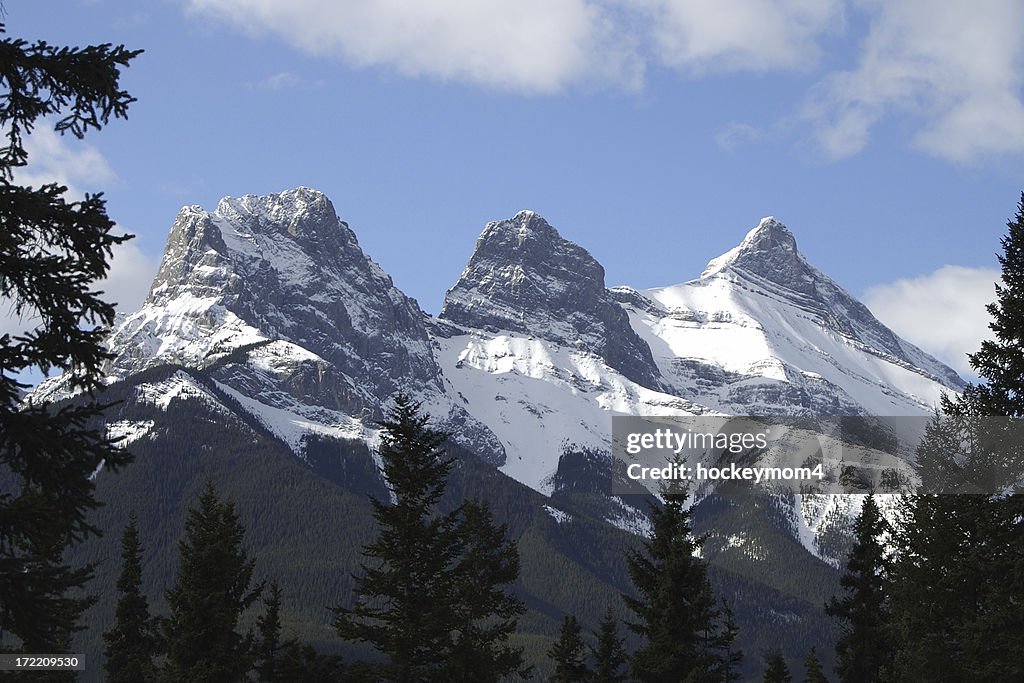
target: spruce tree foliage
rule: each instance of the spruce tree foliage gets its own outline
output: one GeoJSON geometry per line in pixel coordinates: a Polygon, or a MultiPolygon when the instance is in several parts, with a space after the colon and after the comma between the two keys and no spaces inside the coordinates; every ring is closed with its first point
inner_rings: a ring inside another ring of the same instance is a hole
{"type": "Polygon", "coordinates": [[[1019,655],[1024,623],[1024,496],[1020,495],[1021,460],[1021,420],[1024,414],[1024,221],[1024,193],[1002,243],[1001,280],[996,286],[997,301],[988,306],[994,337],[968,358],[985,383],[968,387],[958,396],[944,399],[939,413],[929,426],[917,453],[923,483],[922,492],[910,499],[904,507],[897,535],[898,557],[892,568],[892,610],[896,632],[895,679],[900,680],[1024,680],[1024,662],[1019,655]],[[935,491],[971,491],[981,495],[935,495],[935,491]]]}
{"type": "Polygon", "coordinates": [[[765,654],[765,666],[762,680],[766,683],[790,683],[792,680],[792,675],[784,658],[780,651],[776,650],[765,654]]]}
{"type": "Polygon", "coordinates": [[[170,616],[165,623],[167,662],[163,674],[166,681],[220,682],[243,681],[255,661],[252,633],[240,634],[238,629],[240,617],[260,596],[263,585],[253,586],[252,580],[254,565],[243,546],[244,529],[231,502],[219,500],[212,482],[208,483],[195,508],[190,508],[185,527],[186,538],[180,543],[181,563],[175,584],[166,593],[170,616]]]}
{"type": "Polygon", "coordinates": [[[447,515],[436,510],[443,495],[453,461],[442,448],[448,434],[428,428],[429,416],[420,413],[420,405],[401,393],[384,422],[379,453],[394,502],[387,503],[371,498],[380,534],[364,548],[360,575],[354,575],[356,599],[354,607],[335,606],[334,627],[342,639],[368,642],[388,658],[379,675],[392,681],[455,680],[495,681],[514,672],[526,677],[521,649],[507,646],[507,636],[514,631],[524,606],[506,587],[518,577],[519,561],[517,547],[506,538],[507,528],[495,525],[487,505],[469,500],[447,515]]]}
{"type": "Polygon", "coordinates": [[[633,655],[631,663],[632,676],[643,682],[682,681],[692,674],[697,675],[712,671],[716,662],[716,653],[709,648],[707,634],[714,629],[718,615],[703,561],[694,555],[702,543],[693,535],[690,521],[691,511],[686,505],[686,492],[674,487],[663,491],[664,507],[651,507],[653,535],[643,546],[627,555],[627,567],[638,597],[623,595],[625,603],[637,618],[626,625],[646,641],[633,655]]]}
{"type": "Polygon", "coordinates": [[[584,683],[593,680],[593,673],[587,665],[586,656],[586,646],[582,638],[582,631],[579,623],[575,615],[568,615],[563,618],[563,622],[559,636],[548,651],[548,656],[555,664],[555,669],[550,681],[554,683],[584,683]]]}
{"type": "Polygon", "coordinates": [[[918,495],[906,503],[895,541],[901,551],[892,567],[892,616],[897,646],[894,663],[896,680],[919,681],[970,680],[1015,680],[1024,675],[1017,651],[1021,632],[1019,578],[1007,569],[1022,540],[1005,535],[1017,533],[1017,522],[998,517],[1005,508],[993,504],[987,497],[975,495],[918,495]]]}
{"type": "Polygon", "coordinates": [[[388,418],[380,424],[384,429],[379,450],[385,476],[393,495],[393,505],[371,498],[380,532],[378,538],[364,549],[363,554],[370,562],[361,565],[362,575],[355,576],[357,601],[354,608],[336,607],[334,626],[343,639],[369,642],[389,659],[382,673],[387,679],[401,682],[424,680],[436,675],[448,652],[451,621],[449,616],[451,583],[446,570],[455,560],[454,520],[434,513],[436,505],[443,495],[447,476],[453,462],[441,448],[447,438],[447,434],[428,428],[428,417],[419,413],[419,406],[406,396],[399,395],[388,418]]]}
{"type": "Polygon", "coordinates": [[[629,660],[628,654],[625,648],[623,639],[618,635],[617,622],[610,607],[609,607],[595,634],[596,646],[591,647],[591,651],[595,664],[593,679],[594,683],[621,683],[626,680],[625,667],[629,660]]]}
{"type": "Polygon", "coordinates": [[[816,647],[812,646],[809,650],[804,662],[804,683],[828,683],[828,680],[823,671],[822,665],[817,655],[816,647]]]}
{"type": "Polygon", "coordinates": [[[508,525],[496,525],[489,507],[484,501],[466,500],[454,514],[457,558],[450,570],[451,609],[454,619],[451,649],[441,669],[442,679],[484,681],[497,680],[512,672],[528,678],[529,673],[524,664],[522,649],[508,645],[508,638],[516,629],[519,617],[525,612],[525,605],[506,588],[519,577],[520,563],[517,546],[508,540],[508,525]]]}
{"type": "Polygon", "coordinates": [[[347,670],[341,657],[319,653],[312,646],[301,643],[295,638],[282,640],[281,610],[282,592],[276,579],[271,581],[268,592],[263,601],[263,613],[256,619],[256,637],[254,648],[255,665],[253,672],[258,683],[291,683],[296,680],[305,683],[331,682],[343,680],[355,682],[372,679],[366,670],[361,673],[359,669],[347,670]]]}
{"type": "Polygon", "coordinates": [[[143,549],[139,540],[136,517],[133,511],[122,535],[122,572],[116,584],[119,596],[116,612],[116,622],[113,628],[103,634],[106,645],[104,666],[108,683],[145,683],[156,680],[156,669],[154,658],[158,653],[160,645],[156,622],[150,614],[147,597],[141,591],[143,549]]]}
{"type": "Polygon", "coordinates": [[[714,680],[725,683],[740,680],[741,676],[741,668],[744,655],[743,651],[736,646],[736,640],[739,634],[739,628],[732,608],[728,601],[723,600],[720,612],[720,625],[713,646],[717,653],[713,662],[712,672],[714,680]]]}
{"type": "Polygon", "coordinates": [[[276,580],[272,580],[269,586],[269,591],[263,602],[264,606],[264,612],[256,621],[256,631],[257,637],[255,653],[257,660],[255,668],[257,679],[261,683],[276,683],[284,680],[281,676],[281,623],[280,619],[281,597],[280,588],[276,580]]]}
{"type": "Polygon", "coordinates": [[[90,474],[102,463],[114,471],[131,458],[90,423],[105,407],[93,400],[57,409],[30,401],[20,404],[20,373],[34,369],[47,372],[55,368],[69,373],[66,388],[89,395],[100,386],[101,365],[108,356],[101,344],[105,327],[113,322],[114,310],[92,286],[108,273],[112,247],[130,238],[115,234],[100,194],[69,202],[63,197],[68,188],[52,183],[36,188],[17,185],[13,173],[28,162],[25,140],[41,117],[55,117],[54,129],[80,137],[107,124],[111,117],[123,119],[133,98],[119,88],[120,71],[140,52],[107,45],[71,48],[4,37],[0,42],[0,127],[6,142],[0,148],[0,303],[27,319],[39,319],[35,329],[19,336],[0,335],[0,468],[4,481],[0,499],[0,646],[27,652],[66,652],[82,611],[92,600],[81,590],[92,574],[92,566],[72,568],[63,561],[64,550],[99,531],[88,522],[88,513],[97,506],[90,474]]]}
{"type": "Polygon", "coordinates": [[[1001,283],[996,284],[996,301],[986,307],[993,319],[989,326],[996,339],[984,340],[979,351],[969,356],[971,367],[987,382],[973,389],[981,404],[985,406],[986,414],[1019,417],[1024,416],[1024,192],[1022,192],[1015,217],[1007,223],[1008,232],[1001,240],[1003,252],[998,258],[1001,268],[1001,283]]]}
{"type": "Polygon", "coordinates": [[[288,639],[281,646],[275,671],[276,680],[288,683],[296,682],[307,683],[337,683],[341,681],[348,683],[375,683],[379,680],[365,664],[356,663],[347,667],[341,657],[318,652],[310,645],[301,643],[294,639],[288,639]]]}
{"type": "Polygon", "coordinates": [[[949,493],[963,490],[968,484],[970,477],[968,473],[974,463],[973,455],[976,434],[972,426],[979,423],[973,419],[977,412],[969,409],[962,400],[954,400],[944,393],[939,407],[927,425],[924,436],[916,451],[917,470],[921,480],[919,493],[949,493]]]}
{"type": "Polygon", "coordinates": [[[854,526],[854,542],[840,583],[847,593],[841,598],[833,597],[826,606],[826,613],[841,621],[842,632],[836,645],[837,663],[836,670],[843,682],[868,683],[881,680],[891,668],[892,656],[892,635],[889,599],[887,589],[887,563],[882,539],[891,531],[872,494],[865,496],[861,511],[854,526]]]}

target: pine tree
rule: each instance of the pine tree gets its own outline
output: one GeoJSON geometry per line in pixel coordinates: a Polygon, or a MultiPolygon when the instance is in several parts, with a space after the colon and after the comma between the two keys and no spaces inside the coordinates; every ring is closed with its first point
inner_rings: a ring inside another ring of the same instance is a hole
{"type": "Polygon", "coordinates": [[[940,415],[929,425],[917,455],[924,490],[905,505],[897,536],[898,556],[893,566],[892,599],[896,630],[896,676],[908,680],[1024,680],[1024,663],[1018,655],[1024,626],[1020,597],[1024,592],[1024,495],[1005,495],[1006,490],[1018,490],[1022,473],[1019,451],[1024,401],[1024,245],[1024,193],[1002,243],[1001,281],[996,287],[997,301],[988,307],[994,337],[968,358],[985,383],[967,387],[959,396],[943,398],[940,415]],[[933,495],[953,490],[983,495],[933,495]]]}
{"type": "Polygon", "coordinates": [[[728,601],[723,600],[720,613],[721,619],[720,629],[713,644],[716,651],[713,669],[713,676],[715,680],[729,683],[740,679],[741,675],[740,670],[744,654],[742,650],[736,647],[736,642],[739,632],[739,627],[735,620],[735,615],[728,601]]]}
{"type": "Polygon", "coordinates": [[[336,683],[340,681],[347,683],[378,683],[379,679],[367,665],[360,662],[347,667],[339,656],[320,653],[308,644],[302,644],[294,639],[287,639],[281,646],[276,674],[279,681],[309,683],[336,683]]]}
{"type": "Polygon", "coordinates": [[[428,428],[429,417],[420,413],[420,405],[400,393],[383,426],[379,451],[385,477],[392,492],[393,504],[371,499],[380,535],[362,551],[367,561],[355,579],[356,604],[351,608],[336,605],[334,627],[343,639],[369,642],[389,660],[379,673],[392,681],[456,680],[471,676],[480,681],[496,680],[515,671],[525,676],[521,649],[509,647],[507,641],[525,607],[503,587],[518,578],[519,562],[517,547],[506,539],[506,527],[496,526],[487,506],[469,500],[452,513],[440,514],[435,508],[443,495],[452,461],[441,448],[448,435],[428,428]]]}
{"type": "Polygon", "coordinates": [[[804,677],[804,683],[828,683],[828,680],[823,671],[822,665],[817,655],[816,648],[812,645],[804,661],[805,676],[804,677]]]}
{"type": "Polygon", "coordinates": [[[946,680],[1013,680],[1015,676],[987,675],[983,673],[1004,663],[1011,668],[1019,665],[1007,649],[1017,636],[1012,632],[993,631],[985,625],[991,618],[993,582],[1005,585],[1014,581],[1014,576],[994,573],[992,567],[999,564],[998,522],[991,517],[996,508],[985,496],[921,495],[913,497],[905,503],[895,541],[900,550],[891,570],[891,609],[896,647],[894,666],[897,680],[941,681],[946,680]],[[985,634],[980,640],[972,637],[979,629],[985,634]]]}
{"type": "Polygon", "coordinates": [[[783,656],[780,651],[776,650],[765,655],[765,667],[762,680],[766,683],[790,683],[792,680],[792,676],[783,656]]]}
{"type": "Polygon", "coordinates": [[[144,683],[157,679],[154,658],[160,648],[155,621],[150,615],[147,598],[141,591],[142,549],[139,541],[136,516],[133,512],[130,516],[122,537],[122,571],[116,585],[120,596],[116,607],[116,621],[114,627],[103,635],[106,644],[104,665],[108,683],[144,683]]]}
{"type": "Polygon", "coordinates": [[[507,539],[507,526],[495,524],[487,503],[469,500],[464,502],[455,513],[455,546],[459,556],[450,570],[452,596],[451,600],[456,636],[441,670],[442,677],[451,680],[472,680],[482,683],[499,680],[511,672],[518,672],[521,677],[527,677],[521,649],[508,645],[508,638],[515,631],[519,617],[525,610],[525,606],[508,588],[518,577],[520,565],[518,551],[514,543],[507,539]]]}
{"type": "Polygon", "coordinates": [[[594,683],[621,683],[626,680],[625,666],[628,662],[629,658],[622,639],[618,636],[616,620],[613,615],[610,606],[595,633],[596,645],[590,649],[595,662],[594,683]]]}
{"type": "Polygon", "coordinates": [[[268,594],[264,601],[264,612],[257,620],[256,625],[257,639],[255,652],[257,659],[255,670],[258,680],[262,683],[274,683],[285,680],[280,676],[281,624],[280,618],[281,596],[280,587],[275,579],[271,581],[268,594]]]}
{"type": "Polygon", "coordinates": [[[586,664],[586,647],[581,634],[581,628],[575,615],[564,617],[559,637],[547,652],[548,656],[555,664],[555,669],[550,681],[554,683],[584,683],[592,680],[593,673],[586,664]]]}
{"type": "Polygon", "coordinates": [[[119,88],[120,73],[139,52],[106,45],[72,49],[4,37],[0,42],[0,129],[7,143],[0,148],[0,297],[18,315],[38,317],[38,327],[20,336],[0,335],[0,468],[4,473],[4,492],[0,497],[0,646],[27,652],[67,652],[82,612],[93,600],[82,591],[92,574],[92,566],[73,568],[64,562],[65,549],[99,532],[87,516],[97,505],[91,473],[102,463],[113,472],[131,459],[92,424],[106,407],[90,397],[101,385],[101,366],[108,355],[101,342],[115,310],[91,287],[108,273],[112,247],[130,238],[116,234],[100,194],[72,202],[65,200],[66,187],[50,183],[37,188],[15,185],[14,172],[29,161],[24,141],[40,118],[53,117],[55,130],[80,137],[107,124],[110,118],[124,118],[133,98],[119,88]],[[31,401],[21,404],[19,375],[32,369],[47,372],[55,367],[68,373],[65,388],[85,394],[78,402],[58,408],[31,401]]]}
{"type": "Polygon", "coordinates": [[[363,549],[363,554],[372,564],[361,564],[362,575],[355,576],[357,602],[353,608],[335,607],[335,628],[342,639],[368,642],[389,659],[383,673],[387,679],[400,682],[425,680],[435,676],[448,652],[451,624],[451,587],[447,571],[455,556],[453,520],[435,513],[435,506],[444,493],[448,473],[453,461],[440,449],[448,435],[428,428],[428,417],[419,413],[419,405],[404,395],[398,395],[389,417],[381,423],[383,430],[379,451],[385,476],[395,503],[389,504],[371,497],[375,517],[380,531],[377,539],[363,549]]]}
{"type": "Polygon", "coordinates": [[[884,672],[891,668],[892,642],[886,581],[886,561],[882,538],[889,530],[889,526],[879,509],[872,495],[867,495],[854,527],[854,542],[841,583],[847,594],[841,599],[833,597],[826,606],[826,613],[842,621],[842,632],[836,646],[838,672],[842,681],[865,683],[880,680],[884,672]]]}
{"type": "Polygon", "coordinates": [[[693,536],[690,521],[691,510],[685,506],[686,494],[676,487],[663,491],[664,507],[651,507],[653,534],[650,540],[643,542],[643,551],[632,551],[627,556],[627,567],[638,597],[623,595],[626,604],[636,617],[636,622],[626,622],[629,628],[645,639],[644,645],[634,653],[631,664],[632,676],[644,682],[683,681],[692,673],[710,669],[709,658],[713,655],[705,649],[705,632],[716,620],[715,602],[708,583],[704,564],[695,554],[702,542],[693,536]]]}
{"type": "Polygon", "coordinates": [[[987,414],[1018,417],[1024,416],[1024,192],[1022,192],[1015,217],[1007,223],[1008,233],[1001,240],[1003,252],[998,258],[1001,268],[1001,284],[996,284],[997,301],[988,305],[987,310],[993,319],[989,326],[996,338],[983,341],[978,352],[969,356],[970,363],[980,377],[987,379],[985,384],[976,387],[978,397],[987,408],[987,414]]]}
{"type": "Polygon", "coordinates": [[[237,633],[240,617],[260,596],[263,586],[252,586],[254,562],[249,559],[243,545],[244,530],[231,502],[220,502],[211,481],[199,499],[198,507],[190,509],[185,526],[186,538],[180,544],[181,564],[174,586],[166,593],[170,616],[165,625],[167,660],[164,677],[167,681],[191,681],[197,683],[227,683],[244,680],[254,661],[252,635],[237,633]]]}
{"type": "Polygon", "coordinates": [[[989,531],[972,545],[977,549],[971,570],[976,574],[975,583],[982,586],[981,598],[976,607],[977,617],[964,634],[966,651],[982,674],[998,680],[1024,679],[1024,660],[1018,656],[1024,627],[1024,614],[1020,597],[1024,592],[1024,462],[1019,447],[1024,440],[1024,275],[1024,195],[1022,191],[1014,218],[1007,222],[1007,234],[1000,240],[1004,252],[998,257],[1001,268],[1001,282],[996,287],[997,300],[986,308],[993,319],[989,326],[996,338],[982,342],[980,351],[968,357],[972,366],[985,383],[964,392],[980,414],[1011,419],[984,420],[984,430],[988,435],[986,451],[996,451],[986,462],[997,475],[992,492],[1012,490],[1015,495],[999,495],[989,498],[985,516],[979,523],[989,531]]]}

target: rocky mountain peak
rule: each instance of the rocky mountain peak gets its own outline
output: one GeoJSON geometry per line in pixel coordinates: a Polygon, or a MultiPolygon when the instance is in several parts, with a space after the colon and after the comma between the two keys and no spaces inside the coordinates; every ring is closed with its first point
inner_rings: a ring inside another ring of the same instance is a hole
{"type": "Polygon", "coordinates": [[[543,217],[531,211],[521,211],[510,219],[488,223],[479,237],[474,251],[458,282],[447,293],[439,318],[463,327],[523,333],[567,345],[599,355],[612,367],[644,386],[657,386],[658,373],[648,346],[631,328],[627,316],[605,287],[603,267],[587,250],[561,236],[543,217]]]}
{"type": "Polygon", "coordinates": [[[787,227],[772,216],[762,218],[757,226],[750,230],[740,245],[742,251],[748,253],[771,253],[775,252],[798,253],[795,236],[787,227]]]}
{"type": "Polygon", "coordinates": [[[118,353],[111,363],[111,374],[124,376],[150,365],[171,362],[191,366],[206,366],[239,347],[278,339],[304,348],[348,377],[368,378],[366,385],[358,388],[335,386],[330,390],[345,397],[343,404],[354,412],[372,397],[385,398],[403,384],[439,387],[439,372],[431,353],[421,309],[394,286],[391,278],[363,253],[355,236],[324,194],[307,187],[273,194],[223,198],[212,213],[197,206],[183,207],[172,227],[160,268],[143,309],[125,320],[113,333],[109,346],[118,353]]]}
{"type": "Polygon", "coordinates": [[[604,269],[585,249],[564,238],[541,216],[532,211],[523,210],[507,220],[488,223],[478,239],[466,270],[482,271],[489,268],[491,287],[496,287],[502,278],[521,284],[526,273],[549,280],[557,280],[584,289],[604,289],[604,269]]]}
{"type": "Polygon", "coordinates": [[[783,224],[773,217],[765,217],[745,237],[739,245],[710,262],[701,277],[709,277],[728,269],[741,269],[793,290],[807,294],[813,294],[813,269],[799,252],[794,234],[783,224]]]}
{"type": "Polygon", "coordinates": [[[221,200],[214,212],[214,216],[232,222],[244,223],[254,231],[269,234],[276,233],[311,245],[329,243],[338,236],[349,237],[340,227],[347,228],[347,224],[341,223],[329,199],[321,192],[308,188],[300,187],[295,189],[263,196],[245,195],[239,198],[226,197],[221,200]]]}
{"type": "Polygon", "coordinates": [[[815,317],[822,326],[908,365],[926,369],[947,386],[958,388],[964,383],[954,371],[898,337],[884,325],[859,301],[826,275],[810,264],[800,252],[794,235],[784,224],[772,217],[765,217],[748,233],[739,245],[711,261],[701,275],[701,281],[722,278],[794,306],[815,317]]]}

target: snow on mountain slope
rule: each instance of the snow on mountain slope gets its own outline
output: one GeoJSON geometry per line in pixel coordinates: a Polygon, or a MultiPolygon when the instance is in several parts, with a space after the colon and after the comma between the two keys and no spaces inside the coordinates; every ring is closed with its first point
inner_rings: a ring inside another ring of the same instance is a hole
{"type": "Polygon", "coordinates": [[[394,287],[390,278],[362,252],[354,235],[324,195],[311,189],[300,188],[273,195],[223,199],[212,214],[196,206],[182,208],[170,234],[163,259],[143,309],[123,321],[114,331],[109,344],[116,354],[109,367],[110,374],[123,376],[158,363],[172,362],[192,366],[209,364],[240,347],[266,340],[283,339],[309,351],[348,374],[365,380],[359,390],[345,397],[350,408],[393,394],[403,381],[440,387],[419,306],[394,287]]]}
{"type": "Polygon", "coordinates": [[[849,415],[922,415],[931,412],[943,391],[957,390],[964,385],[955,372],[889,331],[862,305],[803,258],[790,231],[772,218],[766,218],[734,249],[711,262],[700,278],[683,284],[640,292],[620,287],[616,292],[634,327],[650,346],[663,377],[679,394],[730,414],[849,415]]]}
{"type": "Polygon", "coordinates": [[[474,417],[485,423],[503,444],[506,456],[502,472],[547,495],[564,446],[591,447],[608,452],[611,439],[611,415],[691,415],[705,412],[704,408],[682,398],[648,389],[628,379],[595,354],[505,330],[492,333],[474,332],[438,339],[439,349],[437,356],[447,384],[474,417]]]}
{"type": "Polygon", "coordinates": [[[635,382],[652,389],[660,389],[658,373],[649,349],[630,327],[628,319],[605,287],[603,267],[583,248],[564,238],[540,216],[530,211],[521,211],[510,219],[489,223],[482,232],[466,267],[456,284],[447,292],[439,319],[463,326],[492,331],[507,330],[522,333],[599,356],[611,367],[635,382]]]}

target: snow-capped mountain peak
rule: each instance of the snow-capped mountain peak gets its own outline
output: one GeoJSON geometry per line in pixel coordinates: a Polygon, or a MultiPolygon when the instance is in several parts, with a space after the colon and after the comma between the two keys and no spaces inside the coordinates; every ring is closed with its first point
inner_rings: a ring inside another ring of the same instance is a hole
{"type": "Polygon", "coordinates": [[[700,278],[710,277],[729,269],[739,269],[783,286],[793,291],[813,295],[816,270],[807,262],[799,251],[795,237],[787,227],[773,217],[766,217],[746,235],[740,244],[719,257],[711,260],[700,278]]]}
{"type": "Polygon", "coordinates": [[[268,195],[222,199],[213,213],[196,206],[183,207],[171,229],[165,253],[145,306],[118,325],[108,343],[116,355],[109,365],[110,375],[123,377],[151,365],[171,362],[193,367],[209,366],[239,348],[278,339],[309,352],[345,375],[366,379],[357,383],[346,381],[335,387],[337,405],[358,412],[358,406],[379,401],[405,385],[431,386],[440,391],[439,372],[432,355],[421,311],[416,303],[394,287],[391,278],[363,253],[356,238],[325,195],[306,187],[268,195]]]}
{"type": "Polygon", "coordinates": [[[459,280],[447,293],[439,319],[467,328],[475,328],[495,332],[503,330],[529,335],[594,354],[632,380],[646,387],[659,387],[658,372],[648,347],[631,328],[627,317],[605,286],[604,269],[587,250],[561,236],[544,218],[531,211],[521,211],[510,219],[487,224],[477,241],[475,249],[459,280]]]}
{"type": "Polygon", "coordinates": [[[656,352],[661,372],[684,395],[698,394],[699,400],[729,413],[790,411],[800,414],[863,414],[890,415],[919,414],[931,410],[945,388],[957,389],[964,384],[952,369],[900,338],[876,319],[864,305],[806,260],[799,250],[793,233],[774,217],[767,217],[748,233],[739,245],[711,261],[698,280],[643,292],[621,292],[619,298],[630,312],[633,323],[656,352]]]}

